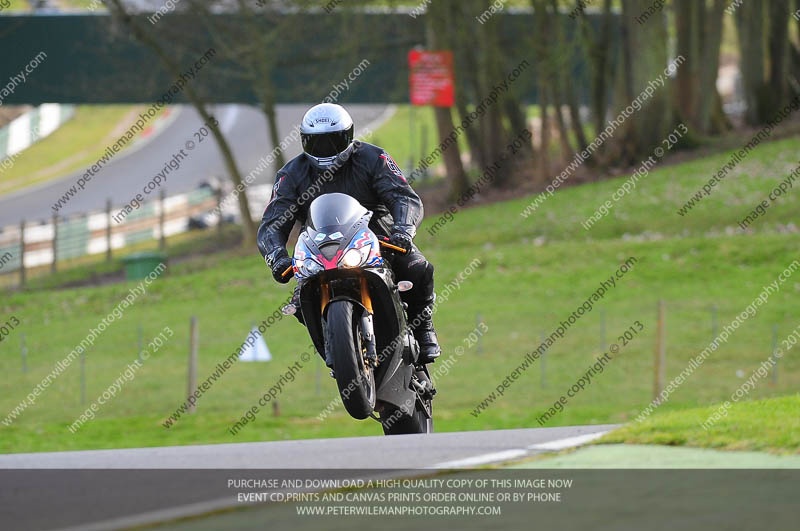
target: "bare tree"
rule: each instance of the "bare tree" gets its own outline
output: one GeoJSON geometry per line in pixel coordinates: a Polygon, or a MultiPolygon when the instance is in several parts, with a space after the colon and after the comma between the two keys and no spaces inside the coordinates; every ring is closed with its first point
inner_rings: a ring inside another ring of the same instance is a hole
{"type": "Polygon", "coordinates": [[[767,114],[766,119],[770,119],[787,101],[790,91],[789,82],[790,54],[789,25],[786,20],[790,12],[791,0],[773,0],[768,3],[768,17],[770,29],[768,36],[769,72],[767,79],[768,91],[770,95],[765,110],[767,114]]]}
{"type": "Polygon", "coordinates": [[[238,67],[235,71],[227,70],[224,75],[248,83],[259,100],[266,119],[268,139],[275,150],[275,160],[277,167],[281,167],[286,163],[279,136],[277,121],[275,89],[272,77],[277,65],[282,43],[293,29],[294,15],[286,13],[279,14],[277,9],[281,4],[275,2],[265,3],[259,11],[244,0],[235,0],[235,5],[228,8],[235,8],[239,17],[231,18],[219,17],[212,13],[213,5],[206,0],[190,0],[190,11],[201,19],[214,44],[222,51],[222,55],[232,64],[238,67]]]}
{"type": "Polygon", "coordinates": [[[765,63],[764,35],[765,17],[765,8],[763,0],[751,0],[740,5],[735,12],[736,24],[739,38],[740,66],[745,101],[747,108],[745,115],[745,119],[748,124],[755,125],[762,123],[768,96],[767,88],[764,81],[765,63]]]}
{"type": "Polygon", "coordinates": [[[721,132],[727,128],[724,118],[714,112],[719,98],[716,86],[718,74],[724,10],[726,6],[726,0],[712,0],[712,5],[707,9],[706,1],[674,0],[677,41],[677,54],[683,56],[686,60],[676,74],[676,110],[687,125],[702,134],[721,132]]]}
{"type": "MultiPolygon", "coordinates": [[[[605,126],[606,116],[608,105],[612,75],[611,63],[613,14],[611,0],[604,0],[602,17],[598,32],[594,30],[587,16],[581,16],[580,21],[584,47],[590,70],[591,88],[591,102],[594,121],[595,131],[600,132],[605,126]]],[[[576,8],[580,5],[581,0],[576,0],[576,8]]]]}
{"type": "MultiPolygon", "coordinates": [[[[179,63],[166,52],[166,47],[147,31],[137,18],[128,13],[121,0],[108,0],[108,6],[113,18],[130,30],[134,38],[152,50],[159,59],[162,65],[171,75],[178,77],[182,73],[179,63]]],[[[231,150],[216,122],[206,108],[207,103],[191,85],[187,84],[184,88],[185,95],[200,115],[211,131],[222,154],[224,162],[234,186],[244,188],[243,182],[231,150]]],[[[240,192],[238,199],[240,214],[242,219],[243,235],[243,245],[252,246],[256,240],[256,227],[250,213],[249,204],[246,194],[240,192]]]]}
{"type": "MultiPolygon", "coordinates": [[[[449,28],[450,34],[448,38],[454,52],[456,67],[456,107],[462,122],[470,113],[468,104],[478,101],[480,92],[478,80],[478,71],[477,56],[474,52],[474,34],[467,29],[473,21],[470,10],[475,2],[451,3],[447,2],[442,4],[448,7],[454,19],[454,25],[449,28]]],[[[465,132],[470,148],[471,162],[474,167],[484,168],[490,164],[487,152],[480,136],[480,121],[473,121],[468,124],[465,132]]]]}
{"type": "MultiPolygon", "coordinates": [[[[442,44],[449,45],[452,21],[449,10],[445,4],[431,4],[426,16],[427,40],[430,48],[439,49],[442,44]]],[[[462,163],[459,145],[457,140],[443,152],[443,157],[450,184],[450,195],[454,198],[462,196],[470,185],[462,163]]],[[[454,131],[451,109],[446,107],[434,107],[434,111],[440,142],[444,142],[454,131]]]]}
{"type": "Polygon", "coordinates": [[[650,154],[653,148],[660,143],[674,123],[670,94],[670,80],[665,78],[664,73],[667,63],[667,30],[666,17],[663,13],[655,15],[644,24],[640,24],[635,20],[651,6],[651,0],[622,0],[622,23],[621,64],[616,101],[620,109],[627,107],[636,99],[650,82],[661,77],[665,84],[643,103],[641,110],[635,111],[635,115],[629,117],[615,135],[617,152],[613,156],[624,163],[635,164],[650,154]]]}

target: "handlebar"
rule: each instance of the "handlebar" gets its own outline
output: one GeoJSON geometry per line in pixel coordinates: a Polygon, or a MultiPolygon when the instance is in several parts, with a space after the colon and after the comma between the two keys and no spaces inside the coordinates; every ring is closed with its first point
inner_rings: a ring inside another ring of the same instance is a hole
{"type": "Polygon", "coordinates": [[[403,254],[406,254],[408,251],[402,248],[386,242],[381,240],[379,240],[379,244],[403,254]]]}

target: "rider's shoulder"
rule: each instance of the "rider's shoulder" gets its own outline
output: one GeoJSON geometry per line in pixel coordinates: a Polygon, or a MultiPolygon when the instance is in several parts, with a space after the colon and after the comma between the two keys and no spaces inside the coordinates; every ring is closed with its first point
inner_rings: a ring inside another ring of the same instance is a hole
{"type": "Polygon", "coordinates": [[[364,159],[372,160],[373,159],[377,160],[385,151],[383,148],[376,145],[365,142],[359,142],[357,152],[358,156],[364,159]]]}
{"type": "Polygon", "coordinates": [[[286,175],[297,178],[302,176],[309,170],[310,166],[307,157],[302,153],[301,153],[290,160],[276,172],[281,175],[286,175]]]}
{"type": "Polygon", "coordinates": [[[373,170],[379,164],[384,162],[388,155],[387,151],[383,148],[379,146],[361,141],[356,152],[356,159],[360,165],[369,170],[373,170]]]}

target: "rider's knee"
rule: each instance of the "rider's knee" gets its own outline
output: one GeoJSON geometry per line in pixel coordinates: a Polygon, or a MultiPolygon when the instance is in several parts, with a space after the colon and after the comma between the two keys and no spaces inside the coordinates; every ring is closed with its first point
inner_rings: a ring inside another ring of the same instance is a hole
{"type": "Polygon", "coordinates": [[[408,275],[412,281],[423,282],[427,281],[433,277],[434,267],[425,257],[420,254],[420,255],[409,262],[407,266],[408,275]]]}

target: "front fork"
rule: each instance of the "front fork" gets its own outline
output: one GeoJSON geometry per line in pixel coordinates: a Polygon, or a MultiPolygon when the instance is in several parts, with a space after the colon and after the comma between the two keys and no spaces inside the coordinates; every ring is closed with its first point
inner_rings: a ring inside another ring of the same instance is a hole
{"type": "MultiPolygon", "coordinates": [[[[361,305],[366,311],[362,312],[360,326],[362,337],[363,354],[365,363],[373,368],[378,368],[379,362],[376,351],[376,339],[374,331],[373,318],[373,309],[366,278],[361,276],[360,281],[360,289],[361,305]]],[[[321,301],[320,310],[323,315],[326,307],[330,300],[330,288],[327,281],[323,281],[320,286],[321,294],[321,301]]],[[[326,363],[330,366],[330,360],[326,359],[326,363]]],[[[324,326],[325,320],[322,320],[324,326]]]]}
{"type": "Polygon", "coordinates": [[[362,339],[365,350],[364,354],[365,362],[374,368],[378,368],[379,362],[376,352],[376,341],[373,324],[373,317],[371,313],[363,312],[362,314],[361,323],[362,339]]]}
{"type": "MultiPolygon", "coordinates": [[[[363,275],[360,279],[360,292],[361,304],[371,316],[374,313],[366,279],[363,275]]],[[[326,307],[330,301],[330,288],[327,281],[323,280],[320,284],[321,298],[320,311],[323,316],[326,307]]]]}

